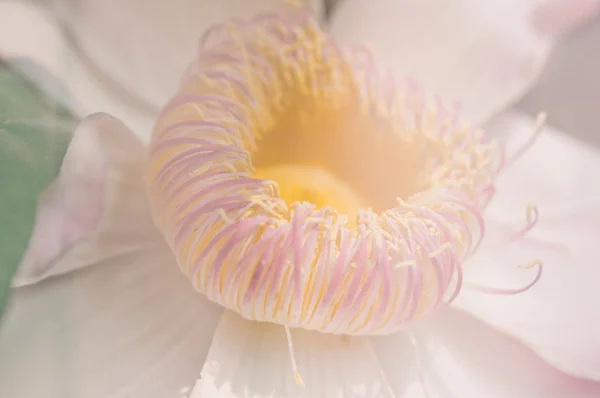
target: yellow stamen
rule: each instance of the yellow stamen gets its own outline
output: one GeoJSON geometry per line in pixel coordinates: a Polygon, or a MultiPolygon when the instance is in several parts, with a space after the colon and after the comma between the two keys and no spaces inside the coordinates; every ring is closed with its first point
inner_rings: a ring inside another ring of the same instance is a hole
{"type": "Polygon", "coordinates": [[[334,208],[340,213],[348,215],[351,226],[356,217],[358,210],[365,207],[365,203],[351,187],[343,181],[325,170],[315,167],[295,165],[282,165],[258,169],[254,176],[256,178],[276,181],[279,187],[280,197],[288,203],[300,202],[305,201],[313,204],[320,208],[328,206],[334,208]]]}

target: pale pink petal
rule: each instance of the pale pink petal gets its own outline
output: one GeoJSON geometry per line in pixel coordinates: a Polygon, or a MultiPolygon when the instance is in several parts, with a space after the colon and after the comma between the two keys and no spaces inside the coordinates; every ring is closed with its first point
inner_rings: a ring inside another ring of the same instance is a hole
{"type": "MultiPolygon", "coordinates": [[[[109,82],[134,95],[149,107],[158,110],[173,93],[186,67],[197,55],[199,39],[210,26],[226,21],[231,18],[251,18],[261,13],[289,8],[283,0],[220,0],[216,2],[212,0],[86,0],[74,2],[70,0],[52,1],[52,11],[61,17],[82,54],[109,82]]],[[[322,0],[301,0],[293,2],[313,10],[317,16],[321,14],[322,0]]]]}
{"type": "MultiPolygon", "coordinates": [[[[487,294],[465,288],[455,304],[522,341],[552,365],[574,375],[600,380],[600,304],[598,285],[600,274],[597,253],[600,242],[600,186],[597,182],[597,174],[600,169],[600,153],[593,149],[559,132],[547,128],[530,150],[503,172],[497,186],[497,194],[485,215],[488,229],[492,232],[478,254],[467,263],[465,275],[468,283],[500,288],[516,288],[527,285],[535,276],[536,269],[526,270],[517,267],[540,258],[544,263],[542,276],[539,282],[528,291],[519,295],[507,296],[487,294]],[[524,238],[507,244],[512,234],[525,226],[525,210],[528,205],[535,205],[539,210],[539,221],[524,238]]],[[[508,114],[493,123],[490,130],[509,132],[511,138],[523,141],[533,132],[533,121],[526,117],[513,114],[508,114]]]]}
{"type": "Polygon", "coordinates": [[[462,102],[465,118],[476,123],[482,122],[515,101],[527,91],[539,76],[555,38],[538,32],[534,23],[534,14],[545,0],[458,0],[449,5],[446,0],[348,0],[339,4],[332,18],[331,31],[335,38],[344,43],[369,43],[383,63],[393,68],[399,78],[412,77],[449,102],[455,101],[462,102]]]}
{"type": "Polygon", "coordinates": [[[231,312],[226,312],[221,320],[200,377],[190,398],[350,398],[394,398],[387,381],[382,373],[380,364],[367,337],[349,337],[323,334],[301,330],[291,330],[291,338],[295,359],[304,387],[300,387],[296,381],[291,363],[285,328],[279,325],[248,321],[231,312]]]}
{"type": "Polygon", "coordinates": [[[76,130],[68,148],[58,178],[40,199],[33,233],[13,284],[19,286],[33,283],[45,278],[97,263],[109,258],[135,250],[137,245],[156,240],[156,234],[146,201],[143,168],[145,157],[145,147],[122,123],[106,114],[94,114],[83,121],[76,130]]]}
{"type": "Polygon", "coordinates": [[[466,314],[449,309],[437,314],[416,329],[413,336],[413,350],[419,358],[419,364],[414,366],[408,378],[403,367],[394,366],[396,363],[402,366],[406,352],[397,348],[406,344],[407,337],[401,333],[381,339],[374,339],[376,350],[384,367],[388,380],[399,380],[401,383],[391,383],[397,398],[576,398],[591,398],[600,396],[600,383],[574,378],[554,368],[535,355],[531,350],[522,344],[466,314]]]}
{"type": "Polygon", "coordinates": [[[550,1],[545,1],[536,11],[534,15],[534,23],[539,32],[549,34],[560,34],[573,29],[592,19],[600,10],[600,0],[552,0],[550,1]]]}
{"type": "Polygon", "coordinates": [[[53,218],[39,218],[28,256],[18,282],[26,283],[67,271],[77,271],[45,280],[34,285],[14,289],[0,329],[0,397],[89,398],[121,398],[178,397],[181,388],[193,383],[204,361],[222,310],[194,291],[191,284],[181,273],[172,252],[152,222],[146,198],[142,169],[143,146],[124,125],[108,115],[98,114],[87,118],[76,132],[64,165],[56,192],[63,192],[54,201],[42,202],[43,214],[54,214],[53,218]],[[90,235],[85,210],[98,211],[98,199],[104,204],[100,222],[90,235]],[[98,189],[94,181],[106,182],[106,189],[98,189]],[[83,232],[84,239],[64,239],[76,237],[83,232]],[[57,251],[59,256],[48,262],[57,251]]]}
{"type": "Polygon", "coordinates": [[[140,136],[149,137],[154,111],[141,106],[103,79],[80,56],[73,45],[67,41],[61,25],[40,7],[24,2],[0,2],[0,57],[9,62],[14,62],[16,66],[27,66],[27,62],[34,62],[63,85],[60,89],[49,83],[46,77],[32,72],[31,68],[22,69],[33,80],[58,100],[82,117],[94,112],[108,112],[120,118],[140,136]]]}

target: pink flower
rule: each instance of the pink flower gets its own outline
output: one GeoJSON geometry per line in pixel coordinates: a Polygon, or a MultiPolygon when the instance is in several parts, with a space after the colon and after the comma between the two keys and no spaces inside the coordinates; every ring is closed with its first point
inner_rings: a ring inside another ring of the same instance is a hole
{"type": "MultiPolygon", "coordinates": [[[[466,45],[477,62],[463,64],[444,53],[410,59],[410,52],[383,50],[405,39],[426,40],[426,35],[410,37],[412,17],[395,29],[408,29],[394,36],[381,16],[427,12],[426,6],[374,2],[366,9],[351,1],[342,5],[328,35],[306,14],[266,15],[209,29],[201,42],[197,61],[190,65],[173,99],[162,108],[147,148],[119,120],[104,114],[90,115],[77,130],[61,172],[58,200],[42,202],[37,231],[14,284],[21,286],[93,264],[97,265],[15,290],[14,306],[0,335],[0,387],[6,396],[167,397],[191,393],[193,397],[508,397],[595,397],[600,395],[600,352],[596,343],[598,302],[593,295],[597,271],[591,258],[597,238],[597,190],[591,182],[600,163],[597,153],[527,118],[508,113],[490,122],[485,135],[461,119],[482,121],[527,89],[552,43],[551,38],[516,32],[523,56],[510,57],[515,48],[476,36],[466,45]],[[441,96],[433,98],[409,80],[397,82],[367,49],[354,45],[371,33],[383,59],[397,74],[418,72],[441,96]],[[43,214],[58,215],[57,232],[71,231],[78,238],[73,246],[53,245],[43,214]],[[457,62],[452,79],[444,79],[429,65],[457,62]],[[91,197],[80,194],[83,184],[104,197],[102,205],[88,206],[91,197]],[[86,211],[103,214],[93,231],[76,229],[91,218],[86,211]],[[454,96],[465,99],[463,113],[447,100],[454,96]],[[497,143],[489,137],[508,131],[497,143]],[[49,265],[47,253],[60,254],[49,265]]],[[[474,3],[470,9],[484,13],[478,21],[494,22],[498,18],[474,3]]],[[[453,24],[452,28],[468,30],[472,27],[453,24]]]]}

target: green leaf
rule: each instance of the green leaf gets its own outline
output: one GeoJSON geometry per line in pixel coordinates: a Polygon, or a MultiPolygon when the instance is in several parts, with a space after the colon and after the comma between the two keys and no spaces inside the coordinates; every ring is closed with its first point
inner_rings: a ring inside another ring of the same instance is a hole
{"type": "Polygon", "coordinates": [[[34,225],[37,202],[40,195],[57,175],[76,123],[75,119],[69,112],[38,89],[21,74],[10,68],[8,64],[0,62],[0,316],[5,306],[10,292],[11,280],[26,249],[34,225]]]}

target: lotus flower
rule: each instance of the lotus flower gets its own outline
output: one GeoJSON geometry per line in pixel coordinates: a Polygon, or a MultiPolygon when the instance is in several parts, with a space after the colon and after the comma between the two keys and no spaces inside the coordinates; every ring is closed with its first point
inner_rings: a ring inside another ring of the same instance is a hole
{"type": "MultiPolygon", "coordinates": [[[[590,183],[600,162],[598,154],[536,121],[509,112],[489,123],[485,134],[467,121],[481,121],[523,92],[539,69],[539,64],[523,76],[520,62],[495,67],[479,51],[472,78],[483,83],[468,92],[469,69],[457,65],[454,79],[424,79],[441,95],[433,95],[410,79],[399,80],[402,52],[381,52],[391,41],[379,38],[381,60],[351,36],[410,26],[374,28],[373,11],[398,11],[407,5],[371,1],[368,9],[351,0],[341,7],[328,34],[307,12],[266,14],[209,28],[200,42],[197,59],[187,69],[174,96],[160,111],[147,147],[122,122],[106,114],[89,115],[76,130],[54,189],[40,201],[37,224],[15,281],[13,304],[0,335],[0,387],[5,396],[148,397],[184,396],[225,398],[258,397],[597,397],[600,393],[600,353],[596,346],[598,301],[593,298],[596,270],[590,255],[597,240],[597,189],[590,183]],[[509,72],[501,87],[488,79],[496,72],[509,72]],[[462,93],[466,101],[462,110],[446,98],[462,93]],[[354,26],[359,10],[364,24],[354,26]]],[[[537,60],[544,58],[553,40],[525,36],[537,60]]],[[[434,76],[433,67],[424,68],[422,76],[434,76]]]]}

